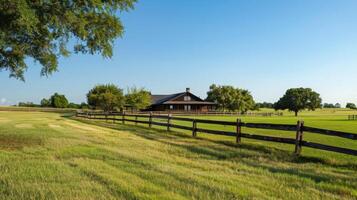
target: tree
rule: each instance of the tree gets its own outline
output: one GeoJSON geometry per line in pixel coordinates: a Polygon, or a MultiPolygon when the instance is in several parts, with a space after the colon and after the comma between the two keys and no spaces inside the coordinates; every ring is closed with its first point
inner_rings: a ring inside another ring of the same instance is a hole
{"type": "Polygon", "coordinates": [[[40,103],[41,105],[41,107],[51,107],[51,103],[50,99],[43,98],[40,103]]]}
{"type": "Polygon", "coordinates": [[[68,104],[67,108],[78,109],[80,108],[80,105],[72,102],[68,104]]]}
{"type": "Polygon", "coordinates": [[[57,93],[56,93],[50,97],[50,101],[51,107],[56,108],[67,108],[68,104],[68,101],[65,96],[57,93]]]}
{"type": "Polygon", "coordinates": [[[80,105],[80,109],[89,109],[88,103],[87,105],[85,102],[84,103],[83,101],[80,105]]]}
{"type": "Polygon", "coordinates": [[[96,86],[88,92],[87,96],[87,100],[89,105],[96,109],[101,109],[105,111],[106,112],[110,111],[114,111],[116,109],[122,109],[124,105],[124,98],[122,89],[121,89],[116,86],[112,84],[107,84],[105,85],[98,85],[96,86]]]}
{"type": "Polygon", "coordinates": [[[112,56],[112,49],[115,38],[122,36],[124,29],[122,24],[116,14],[119,11],[128,11],[132,9],[136,0],[113,0],[107,1],[87,0],[75,1],[71,0],[51,1],[8,0],[2,0],[0,4],[0,70],[3,69],[10,71],[10,77],[14,77],[19,79],[24,80],[23,72],[28,68],[25,59],[30,57],[39,62],[42,66],[41,75],[49,75],[57,70],[59,56],[69,56],[68,43],[71,38],[72,49],[76,53],[86,53],[93,54],[98,53],[107,58],[112,56]]]}
{"type": "Polygon", "coordinates": [[[324,103],[323,106],[323,108],[335,108],[335,105],[331,103],[324,103]]]}
{"type": "Polygon", "coordinates": [[[337,103],[333,106],[336,108],[341,108],[341,104],[339,103],[337,103]]]}
{"type": "Polygon", "coordinates": [[[265,102],[261,103],[256,103],[256,107],[259,108],[273,108],[274,106],[274,104],[272,103],[265,102]]]}
{"type": "Polygon", "coordinates": [[[224,111],[228,110],[229,111],[236,111],[245,112],[249,110],[251,110],[255,108],[255,103],[252,96],[248,90],[241,89],[232,87],[233,86],[218,86],[214,84],[210,86],[210,90],[207,93],[207,101],[211,101],[217,103],[219,109],[224,111]]]}
{"type": "Polygon", "coordinates": [[[40,107],[40,105],[36,104],[35,104],[32,102],[19,102],[18,105],[20,107],[40,107]]]}
{"type": "Polygon", "coordinates": [[[321,106],[322,98],[321,100],[320,96],[321,95],[309,88],[292,88],[287,90],[284,96],[280,98],[280,100],[274,104],[274,108],[277,110],[282,109],[282,110],[287,109],[295,112],[295,116],[297,116],[299,111],[306,109],[313,110],[317,109],[315,108],[320,108],[321,106]]]}
{"type": "Polygon", "coordinates": [[[346,106],[346,108],[353,109],[357,109],[356,105],[353,103],[347,103],[346,106]]]}
{"type": "Polygon", "coordinates": [[[151,103],[151,97],[150,92],[143,89],[139,89],[135,87],[128,89],[128,92],[125,97],[125,104],[133,108],[133,110],[139,110],[147,108],[151,103]]]}

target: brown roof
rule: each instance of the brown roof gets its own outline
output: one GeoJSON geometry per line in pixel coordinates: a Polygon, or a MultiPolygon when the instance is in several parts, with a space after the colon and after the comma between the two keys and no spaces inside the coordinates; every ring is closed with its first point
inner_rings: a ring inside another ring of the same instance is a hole
{"type": "Polygon", "coordinates": [[[151,95],[152,105],[165,104],[189,104],[194,105],[192,104],[199,105],[197,104],[210,105],[215,105],[215,103],[205,101],[189,92],[181,92],[183,93],[179,93],[168,95],[151,95]],[[188,94],[187,93],[191,94],[191,95],[196,97],[200,100],[196,101],[171,101],[174,99],[182,95],[188,94]]]}
{"type": "Polygon", "coordinates": [[[165,95],[151,95],[151,101],[152,105],[163,104],[165,102],[175,98],[185,93],[175,93],[177,94],[165,95]]]}
{"type": "Polygon", "coordinates": [[[167,101],[162,104],[179,104],[194,105],[214,105],[216,104],[212,102],[202,101],[167,101]]]}

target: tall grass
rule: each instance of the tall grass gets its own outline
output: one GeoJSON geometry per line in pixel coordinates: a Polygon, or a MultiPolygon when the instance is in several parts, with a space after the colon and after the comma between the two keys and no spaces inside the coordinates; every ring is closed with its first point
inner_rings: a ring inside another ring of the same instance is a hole
{"type": "Polygon", "coordinates": [[[62,117],[58,114],[31,112],[0,112],[0,193],[0,199],[353,199],[357,198],[357,160],[343,159],[337,162],[332,158],[313,156],[294,157],[291,152],[277,147],[246,141],[239,146],[225,139],[201,137],[197,139],[191,138],[188,133],[170,132],[145,127],[88,121],[80,122],[62,117]]]}

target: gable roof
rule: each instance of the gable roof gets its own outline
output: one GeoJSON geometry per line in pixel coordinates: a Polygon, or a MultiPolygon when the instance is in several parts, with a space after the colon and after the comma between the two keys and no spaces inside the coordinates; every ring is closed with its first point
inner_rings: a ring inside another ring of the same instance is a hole
{"type": "Polygon", "coordinates": [[[169,95],[151,95],[152,105],[167,104],[188,104],[186,103],[195,104],[203,104],[212,105],[216,104],[212,102],[207,102],[203,100],[197,96],[189,92],[180,92],[182,93],[178,93],[169,95]],[[181,96],[185,95],[188,94],[196,98],[198,100],[192,101],[172,101],[174,100],[181,96]]]}
{"type": "Polygon", "coordinates": [[[186,93],[184,92],[180,93],[179,93],[168,95],[151,95],[151,101],[152,105],[162,104],[163,103],[170,100],[180,96],[186,93]]]}

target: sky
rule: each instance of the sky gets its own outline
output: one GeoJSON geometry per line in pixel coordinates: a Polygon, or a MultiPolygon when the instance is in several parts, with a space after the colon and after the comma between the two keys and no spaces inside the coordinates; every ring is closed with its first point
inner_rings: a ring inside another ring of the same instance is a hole
{"type": "Polygon", "coordinates": [[[20,101],[31,101],[37,103],[43,98],[47,98],[55,92],[65,94],[69,101],[78,103],[86,101],[86,93],[97,84],[113,83],[124,89],[135,86],[145,88],[155,94],[169,94],[184,91],[186,87],[190,87],[193,93],[205,99],[210,84],[227,85],[250,90],[256,102],[276,102],[288,88],[301,87],[309,87],[321,94],[323,102],[332,103],[357,102],[357,0],[227,0],[223,1],[215,0],[139,0],[133,11],[118,14],[125,27],[125,34],[116,40],[113,51],[115,55],[110,59],[106,59],[99,55],[72,54],[69,58],[59,58],[59,71],[48,77],[40,77],[41,66],[28,58],[29,67],[25,74],[26,82],[7,77],[10,74],[6,71],[0,71],[0,105],[9,105],[16,104],[20,101]]]}

